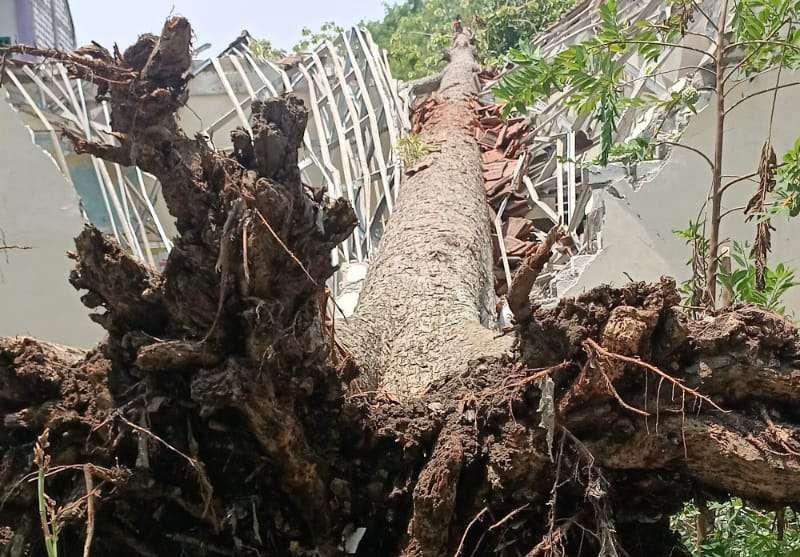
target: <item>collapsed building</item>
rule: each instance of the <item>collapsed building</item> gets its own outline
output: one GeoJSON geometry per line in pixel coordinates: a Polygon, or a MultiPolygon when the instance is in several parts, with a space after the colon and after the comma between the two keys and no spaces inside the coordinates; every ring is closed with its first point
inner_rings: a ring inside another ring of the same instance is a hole
{"type": "MultiPolygon", "coordinates": [[[[541,304],[550,305],[565,296],[574,296],[601,284],[620,285],[630,281],[654,281],[665,274],[681,281],[690,278],[690,248],[673,233],[697,219],[710,190],[711,174],[701,154],[712,157],[714,145],[713,110],[704,110],[713,98],[713,72],[696,70],[710,67],[714,46],[698,36],[713,32],[706,17],[694,17],[678,46],[667,47],[655,63],[648,63],[634,52],[624,61],[627,80],[623,96],[634,98],[646,95],[664,100],[690,86],[698,92],[697,114],[682,104],[671,107],[627,105],[620,116],[613,138],[617,144],[645,138],[656,146],[645,160],[623,159],[601,166],[595,162],[600,152],[599,130],[589,114],[577,114],[565,104],[563,93],[539,101],[522,116],[503,120],[499,105],[493,105],[493,89],[505,72],[481,72],[481,105],[476,103],[475,135],[482,152],[486,195],[492,216],[495,257],[495,291],[502,297],[510,285],[514,271],[535,243],[542,240],[552,226],[565,225],[571,240],[556,253],[538,278],[534,295],[541,304]]],[[[748,175],[758,167],[762,146],[767,137],[772,95],[758,95],[737,106],[728,117],[724,172],[730,176],[748,175]]],[[[533,46],[545,58],[594,35],[600,23],[600,0],[580,1],[561,19],[533,40],[533,46]]],[[[782,117],[772,131],[771,142],[779,154],[791,148],[800,127],[800,116],[795,109],[800,89],[780,88],[774,110],[782,117]]],[[[758,184],[753,178],[727,194],[724,209],[730,211],[723,223],[723,237],[743,243],[753,238],[754,228],[740,211],[758,184]]],[[[778,222],[772,240],[772,261],[797,266],[800,260],[794,241],[800,231],[800,221],[778,222]]],[[[643,0],[617,2],[620,22],[665,20],[675,8],[667,3],[643,0]]],[[[740,76],[736,100],[776,86],[776,71],[767,71],[753,77],[740,76]]],[[[800,288],[786,294],[787,311],[800,311],[800,288]]],[[[708,0],[695,6],[713,18],[721,7],[717,0],[708,0]]],[[[427,111],[425,95],[411,101],[412,111],[427,111]]],[[[780,85],[790,85],[798,79],[789,71],[780,75],[780,85]]]]}
{"type": "MultiPolygon", "coordinates": [[[[698,34],[712,34],[711,23],[698,11],[677,46],[667,47],[654,63],[647,63],[636,53],[624,60],[627,79],[624,96],[634,98],[649,95],[665,100],[689,84],[698,92],[697,115],[683,105],[665,109],[651,105],[624,107],[613,138],[621,144],[640,137],[657,143],[650,160],[621,160],[602,167],[593,162],[599,153],[599,131],[589,115],[580,115],[566,107],[561,93],[530,107],[525,137],[520,140],[528,147],[519,157],[519,165],[506,164],[499,177],[490,163],[485,167],[489,200],[503,222],[509,222],[504,212],[520,207],[539,237],[557,222],[568,226],[573,244],[567,252],[556,254],[539,280],[539,298],[546,302],[578,294],[600,284],[620,285],[630,281],[653,281],[666,274],[682,281],[690,276],[690,248],[672,232],[686,227],[690,219],[696,220],[709,193],[711,174],[702,154],[712,157],[714,146],[714,110],[705,110],[713,96],[713,72],[695,70],[710,67],[714,46],[698,34]],[[522,171],[522,180],[510,179],[522,171]],[[514,190],[513,183],[525,185],[514,190]]],[[[772,95],[758,95],[735,107],[727,117],[723,172],[729,176],[749,175],[757,169],[763,143],[767,139],[772,95]]],[[[579,2],[556,23],[533,40],[533,45],[546,58],[593,35],[600,25],[600,0],[579,2]]],[[[800,89],[785,87],[778,90],[775,111],[781,117],[772,131],[771,143],[779,154],[791,149],[800,127],[800,116],[796,110],[800,89]]],[[[754,227],[736,207],[743,207],[757,186],[757,179],[750,179],[726,194],[724,210],[733,210],[722,223],[722,236],[741,242],[753,239],[754,227]]],[[[617,2],[619,20],[624,23],[665,20],[675,8],[669,3],[641,0],[617,2]]],[[[771,260],[796,266],[800,261],[794,238],[800,233],[800,221],[776,222],[771,260]]],[[[774,87],[778,76],[782,87],[797,82],[797,73],[767,71],[753,77],[738,76],[735,101],[774,87]]],[[[714,18],[722,4],[715,0],[694,3],[695,9],[714,18]]],[[[786,297],[788,311],[800,311],[800,289],[789,290],[786,297]]],[[[503,252],[504,269],[497,269],[509,281],[508,259],[503,252]]],[[[509,131],[505,123],[492,131],[496,137],[509,131]]],[[[490,96],[495,80],[487,82],[483,93],[490,96]]]]}
{"type": "MultiPolygon", "coordinates": [[[[476,115],[475,132],[482,149],[487,200],[493,214],[496,261],[496,292],[503,295],[522,256],[555,225],[563,224],[571,239],[552,259],[538,279],[536,297],[545,304],[600,284],[655,280],[664,274],[688,279],[688,248],[672,232],[686,226],[705,201],[711,177],[702,159],[689,150],[663,144],[653,151],[651,160],[621,160],[602,167],[593,162],[599,151],[598,131],[589,116],[571,112],[560,95],[537,102],[523,117],[503,121],[496,106],[483,107],[476,115]]],[[[180,117],[187,135],[200,134],[217,149],[232,150],[230,132],[237,127],[248,128],[248,107],[256,97],[295,92],[311,111],[299,165],[307,184],[324,187],[330,196],[347,198],[354,206],[360,225],[331,255],[341,268],[329,285],[336,301],[334,312],[349,315],[355,307],[371,254],[375,253],[404,175],[417,170],[397,153],[401,138],[413,129],[409,115],[424,109],[425,97],[414,98],[412,90],[391,77],[385,53],[375,45],[366,29],[355,28],[305,54],[280,61],[265,60],[248,47],[253,39],[245,32],[216,57],[195,63],[188,83],[189,97],[180,117]]],[[[5,265],[4,295],[28,310],[31,323],[21,332],[19,316],[0,319],[0,334],[28,332],[54,340],[87,345],[95,341],[100,329],[80,331],[80,339],[40,325],[51,313],[36,310],[42,291],[65,297],[68,262],[60,255],[85,221],[116,237],[127,251],[157,267],[164,261],[175,231],[155,179],[135,168],[120,168],[86,155],[76,155],[56,131],[63,126],[86,136],[111,140],[107,106],[94,101],[94,91],[81,81],[68,78],[62,65],[18,60],[7,65],[2,87],[38,145],[53,158],[46,178],[37,175],[44,160],[19,143],[23,135],[18,122],[2,138],[31,159],[31,179],[3,178],[3,195],[36,203],[35,211],[47,211],[47,188],[53,188],[56,168],[71,187],[57,192],[75,191],[74,203],[59,201],[61,224],[48,213],[29,219],[30,207],[16,207],[1,215],[0,228],[17,243],[26,243],[24,228],[11,226],[24,213],[31,229],[46,221],[53,232],[30,244],[58,246],[57,250],[37,252],[58,270],[31,281],[26,278],[35,264],[5,265]]],[[[713,145],[712,113],[705,109],[712,96],[708,73],[692,69],[711,63],[701,50],[714,48],[690,33],[681,40],[696,49],[667,48],[655,63],[646,63],[634,53],[626,61],[626,96],[654,95],[663,99],[691,83],[699,93],[698,115],[684,108],[626,107],[615,132],[615,142],[657,136],[710,155],[713,145]]],[[[761,95],[731,112],[725,154],[727,175],[749,174],[756,168],[766,132],[771,95],[761,95]]],[[[532,42],[545,57],[592,35],[599,24],[599,0],[584,0],[532,42]]],[[[785,88],[778,93],[776,110],[781,116],[771,141],[779,153],[789,148],[800,125],[800,116],[795,109],[799,89],[785,88]]],[[[780,222],[773,237],[773,260],[796,266],[799,257],[791,238],[800,231],[800,222],[780,222]]],[[[622,21],[657,20],[668,16],[671,5],[656,1],[632,0],[618,3],[622,21]]],[[[740,215],[732,215],[723,223],[724,236],[741,241],[752,237],[752,226],[740,215]]],[[[741,81],[741,98],[776,84],[773,71],[741,81]]],[[[725,198],[729,209],[743,204],[751,192],[747,181],[725,198]]],[[[482,102],[492,102],[492,90],[500,75],[482,72],[482,102]]],[[[63,324],[88,320],[71,318],[85,311],[76,302],[63,310],[63,324]]],[[[800,290],[787,294],[788,310],[800,310],[800,290]]],[[[699,17],[690,23],[690,30],[708,32],[706,19],[699,17]]],[[[708,0],[697,7],[712,14],[719,10],[719,2],[708,0]]],[[[798,77],[786,71],[780,81],[789,84],[798,77]]],[[[13,258],[39,258],[35,249],[13,258]]],[[[2,106],[0,122],[8,119],[9,110],[2,106]]],[[[14,165],[6,161],[0,171],[7,174],[14,165]]]]}

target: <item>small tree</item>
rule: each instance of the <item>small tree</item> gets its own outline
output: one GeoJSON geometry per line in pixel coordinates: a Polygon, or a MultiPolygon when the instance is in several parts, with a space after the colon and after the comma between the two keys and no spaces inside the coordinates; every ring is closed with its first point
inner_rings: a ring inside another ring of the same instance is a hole
{"type": "Polygon", "coordinates": [[[280,59],[286,56],[286,51],[276,47],[268,39],[253,39],[248,44],[249,49],[256,57],[272,60],[280,59]]]}
{"type": "Polygon", "coordinates": [[[563,93],[565,104],[582,113],[590,113],[600,126],[601,152],[599,162],[606,165],[612,152],[617,123],[624,108],[633,105],[661,105],[665,110],[682,104],[692,110],[699,97],[696,89],[689,84],[665,100],[651,96],[625,98],[625,87],[631,84],[624,71],[624,60],[636,53],[647,63],[657,62],[666,49],[682,49],[702,54],[708,64],[649,73],[636,79],[645,79],[671,72],[684,71],[704,72],[713,77],[715,128],[715,144],[712,158],[694,147],[659,139],[658,132],[649,140],[691,150],[704,159],[711,169],[710,193],[703,209],[706,215],[702,231],[704,261],[694,266],[693,282],[700,297],[694,301],[712,308],[716,305],[721,241],[722,202],[724,194],[732,185],[758,177],[759,187],[745,209],[748,220],[755,219],[757,230],[751,253],[755,270],[753,275],[757,291],[766,289],[766,259],[770,249],[771,215],[782,211],[796,216],[800,210],[800,142],[778,163],[772,144],[775,99],[779,89],[799,85],[800,82],[780,83],[783,69],[795,69],[800,63],[799,1],[793,0],[741,0],[732,5],[728,0],[721,0],[715,19],[693,0],[671,0],[670,15],[659,22],[641,21],[622,23],[617,14],[616,0],[608,0],[600,8],[599,32],[593,37],[568,47],[547,60],[529,51],[516,51],[511,55],[520,68],[505,77],[496,89],[497,96],[507,101],[506,111],[523,110],[537,99],[563,93]],[[728,115],[750,99],[765,94],[773,94],[769,131],[757,169],[749,175],[727,177],[724,172],[725,121],[728,115]],[[728,102],[740,86],[752,77],[775,70],[777,78],[774,86],[749,94],[734,102],[728,102]],[[688,29],[695,17],[702,17],[708,22],[711,34],[688,29]],[[681,39],[687,36],[697,37],[709,44],[706,50],[685,44],[681,39]]]}
{"type": "Polygon", "coordinates": [[[303,27],[301,31],[302,38],[298,43],[293,46],[293,52],[300,53],[306,52],[318,45],[326,41],[333,41],[345,30],[332,21],[325,21],[316,32],[308,27],[303,27]]]}

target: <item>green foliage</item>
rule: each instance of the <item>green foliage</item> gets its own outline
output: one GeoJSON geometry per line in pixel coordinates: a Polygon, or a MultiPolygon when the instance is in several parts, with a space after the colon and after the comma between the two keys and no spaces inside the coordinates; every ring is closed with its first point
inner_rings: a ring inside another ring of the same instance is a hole
{"type": "Polygon", "coordinates": [[[40,521],[47,557],[58,557],[58,548],[59,534],[61,530],[61,521],[60,512],[53,500],[47,496],[45,489],[45,480],[50,470],[50,456],[45,452],[49,445],[49,429],[45,429],[43,433],[38,437],[34,445],[33,459],[37,469],[37,496],[40,521]]]}
{"type": "Polygon", "coordinates": [[[257,57],[269,60],[276,60],[285,57],[286,53],[284,50],[274,47],[270,41],[265,39],[258,39],[256,40],[251,40],[248,44],[249,50],[257,57]]]}
{"type": "Polygon", "coordinates": [[[800,214],[800,138],[798,138],[793,147],[783,157],[783,164],[778,170],[777,174],[778,182],[775,192],[778,201],[775,203],[773,213],[786,212],[789,216],[794,217],[800,214]]]}
{"type": "Polygon", "coordinates": [[[624,94],[624,58],[633,50],[638,51],[648,59],[657,60],[662,48],[656,41],[656,33],[653,29],[634,24],[623,26],[618,19],[616,0],[607,0],[600,8],[600,23],[597,35],[563,50],[552,59],[546,60],[528,50],[517,50],[512,53],[511,59],[519,65],[518,69],[504,77],[495,89],[494,94],[506,103],[503,111],[507,114],[513,111],[523,112],[537,100],[546,98],[559,91],[565,92],[564,103],[579,113],[591,113],[600,126],[601,144],[600,164],[607,164],[609,158],[620,113],[627,104],[641,104],[641,99],[625,99],[624,94]]]}
{"type": "MultiPolygon", "coordinates": [[[[600,26],[595,36],[565,49],[551,59],[546,60],[524,48],[513,51],[511,58],[520,67],[504,78],[495,90],[496,96],[506,102],[505,112],[523,112],[540,99],[545,99],[558,92],[565,92],[564,103],[582,113],[591,113],[601,127],[601,162],[607,162],[621,109],[628,104],[647,104],[667,110],[683,105],[694,112],[699,95],[693,87],[688,86],[680,91],[673,91],[667,100],[647,95],[635,100],[625,98],[622,61],[635,53],[648,62],[656,62],[665,47],[679,40],[693,16],[691,0],[671,0],[672,10],[667,18],[659,22],[641,21],[622,25],[617,16],[616,0],[607,0],[600,7],[600,26]]],[[[789,68],[800,67],[800,31],[797,27],[796,15],[800,9],[800,0],[741,0],[737,5],[734,18],[737,46],[744,51],[743,69],[749,74],[780,65],[789,68]]]]}
{"type": "Polygon", "coordinates": [[[45,492],[45,469],[40,467],[37,474],[37,494],[39,510],[43,529],[45,546],[48,557],[58,557],[58,540],[59,528],[52,503],[49,501],[45,492]]]}
{"type": "Polygon", "coordinates": [[[800,11],[800,0],[739,0],[733,20],[733,27],[735,34],[735,40],[743,51],[745,63],[742,69],[749,75],[780,64],[793,69],[800,64],[800,30],[797,26],[797,15],[800,11]]]}
{"type": "Polygon", "coordinates": [[[795,279],[795,270],[780,263],[773,269],[765,267],[765,289],[759,290],[756,286],[756,269],[750,256],[750,249],[734,241],[731,256],[736,265],[729,273],[721,271],[719,275],[719,281],[722,286],[729,289],[733,294],[733,303],[745,302],[755,304],[771,311],[786,315],[786,309],[782,302],[783,295],[791,288],[800,284],[795,279]]]}
{"type": "Polygon", "coordinates": [[[461,17],[463,25],[470,28],[475,35],[479,60],[485,64],[496,64],[504,58],[510,49],[524,46],[534,35],[542,30],[573,4],[575,0],[404,0],[396,4],[386,6],[386,14],[381,21],[367,22],[367,26],[377,44],[388,50],[393,75],[401,79],[414,79],[434,73],[444,65],[443,55],[452,43],[453,23],[457,16],[461,17]]]}
{"type": "MultiPolygon", "coordinates": [[[[623,66],[619,59],[617,46],[601,46],[596,38],[565,49],[552,60],[546,60],[528,51],[514,51],[511,58],[519,65],[519,69],[504,77],[494,91],[496,97],[505,101],[504,114],[508,115],[511,111],[523,112],[537,100],[548,97],[557,91],[570,90],[564,100],[565,104],[580,113],[591,113],[600,124],[601,132],[601,164],[607,164],[621,108],[629,101],[623,99],[621,81],[623,74],[623,66]]],[[[616,36],[616,30],[609,27],[607,36],[616,36]]]]}
{"type": "MultiPolygon", "coordinates": [[[[635,52],[646,61],[653,62],[660,57],[664,44],[684,32],[686,17],[679,8],[670,17],[656,25],[646,21],[623,25],[618,18],[616,0],[607,0],[600,8],[600,25],[597,35],[563,50],[552,59],[545,60],[535,53],[523,49],[512,51],[511,58],[519,67],[503,78],[494,91],[496,96],[505,102],[504,113],[523,112],[537,101],[563,91],[566,95],[563,102],[580,113],[591,113],[600,126],[601,150],[599,162],[604,165],[610,160],[617,123],[623,108],[627,106],[647,104],[667,110],[683,105],[696,112],[695,105],[699,98],[697,90],[688,85],[681,90],[672,92],[667,100],[648,95],[633,99],[624,97],[625,79],[623,61],[635,52]]],[[[682,2],[672,2],[680,8],[682,2]]]]}
{"type": "Polygon", "coordinates": [[[301,31],[302,38],[297,44],[293,46],[293,51],[297,53],[307,52],[321,43],[327,40],[333,41],[343,32],[343,28],[339,27],[334,21],[327,21],[320,26],[319,30],[315,31],[307,27],[303,27],[301,31]]]}
{"type": "Polygon", "coordinates": [[[692,248],[692,255],[686,264],[692,268],[691,278],[680,284],[679,289],[686,305],[692,307],[697,307],[701,305],[703,300],[703,295],[706,289],[706,270],[709,242],[705,235],[704,223],[690,221],[687,228],[672,231],[677,238],[684,240],[686,245],[692,248]]]}
{"type": "Polygon", "coordinates": [[[678,238],[686,241],[687,245],[696,241],[706,241],[702,232],[702,223],[698,222],[694,222],[690,220],[687,228],[681,229],[673,230],[673,234],[678,238]]]}
{"type": "MultiPolygon", "coordinates": [[[[608,157],[609,162],[621,162],[628,164],[654,159],[654,144],[646,138],[635,138],[622,143],[615,143],[610,147],[608,157]]],[[[600,160],[598,156],[594,162],[599,164],[600,160]]]]}
{"type": "MultiPolygon", "coordinates": [[[[679,107],[685,107],[695,113],[699,94],[694,87],[687,85],[664,98],[646,94],[634,99],[626,98],[625,91],[634,81],[626,81],[623,63],[635,54],[647,62],[657,62],[665,48],[697,48],[679,43],[689,33],[688,24],[696,17],[694,0],[669,0],[670,14],[659,22],[641,21],[622,23],[618,17],[616,0],[607,0],[599,6],[599,25],[595,36],[569,46],[551,58],[545,59],[528,48],[513,51],[512,59],[519,65],[517,69],[504,77],[495,89],[495,95],[505,102],[504,113],[525,112],[538,101],[562,94],[560,102],[580,113],[590,114],[600,130],[600,154],[597,160],[603,166],[611,160],[629,160],[643,154],[632,150],[646,147],[641,144],[627,146],[614,144],[618,120],[626,106],[647,106],[660,108],[665,114],[679,107]]],[[[800,66],[800,33],[797,29],[800,0],[739,0],[733,5],[735,38],[714,58],[715,70],[736,77],[739,68],[748,74],[779,68],[794,68],[800,66]]],[[[713,299],[719,277],[706,278],[706,274],[717,275],[718,243],[710,244],[691,224],[689,229],[678,232],[692,248],[692,279],[682,286],[689,306],[714,305],[713,299]]],[[[726,278],[740,300],[757,303],[774,310],[783,310],[779,303],[781,295],[794,284],[793,272],[781,265],[769,271],[772,283],[768,290],[752,288],[750,265],[735,276],[726,278]]],[[[785,155],[779,175],[778,199],[771,212],[787,211],[792,217],[800,213],[800,145],[785,155]]],[[[763,267],[769,247],[769,225],[759,224],[758,268],[763,267]]],[[[721,109],[716,115],[718,120],[717,145],[723,144],[725,111],[721,109]]],[[[722,164],[712,164],[714,184],[722,183],[722,164]]],[[[722,194],[711,197],[711,212],[718,212],[722,194]]],[[[715,219],[711,226],[711,237],[718,237],[720,219],[715,219]]],[[[721,41],[722,37],[706,37],[711,42],[721,41]]],[[[726,97],[736,85],[723,89],[726,97]]],[[[661,126],[652,135],[657,141],[661,126]]]]}
{"type": "Polygon", "coordinates": [[[566,77],[563,72],[561,66],[550,62],[529,50],[515,50],[509,51],[509,57],[517,66],[514,71],[506,75],[494,89],[495,96],[505,102],[504,111],[507,115],[510,111],[524,112],[540,98],[547,98],[556,91],[564,88],[566,77]]]}
{"type": "Polygon", "coordinates": [[[715,526],[701,547],[697,547],[695,526],[699,513],[698,509],[693,505],[687,505],[681,513],[673,518],[672,525],[681,535],[684,543],[693,555],[700,557],[800,557],[800,521],[796,513],[786,509],[786,530],[781,541],[775,530],[776,519],[773,513],[768,513],[746,507],[739,498],[723,503],[709,503],[709,509],[715,514],[715,526]]]}
{"type": "MultiPolygon", "coordinates": [[[[734,241],[731,252],[732,265],[729,273],[722,270],[718,273],[718,283],[732,293],[732,303],[751,303],[785,316],[786,310],[782,300],[788,290],[800,284],[796,279],[796,270],[781,263],[774,268],[765,267],[765,287],[762,291],[757,288],[756,275],[756,268],[748,246],[734,241]]],[[[674,236],[684,240],[692,249],[692,257],[686,262],[692,269],[692,277],[680,285],[679,290],[688,306],[700,306],[705,288],[705,264],[709,245],[704,233],[702,222],[690,222],[687,228],[673,231],[674,236]]]]}
{"type": "Polygon", "coordinates": [[[697,114],[696,104],[699,99],[699,93],[696,88],[689,84],[685,84],[680,90],[673,90],[667,98],[661,98],[650,95],[642,95],[642,104],[646,103],[652,106],[656,106],[666,112],[674,109],[678,107],[687,107],[693,114],[697,114]]]}
{"type": "Polygon", "coordinates": [[[425,143],[422,140],[418,134],[412,133],[398,139],[396,149],[405,167],[411,166],[424,157],[431,153],[432,149],[425,143]]]}
{"type": "MultiPolygon", "coordinates": [[[[303,27],[301,31],[301,40],[291,48],[294,53],[303,53],[308,51],[327,40],[333,41],[343,32],[343,28],[339,27],[334,21],[327,21],[322,24],[318,30],[313,30],[307,27],[303,27]]],[[[288,53],[284,50],[276,47],[268,40],[264,39],[260,39],[249,42],[248,46],[253,54],[259,57],[271,60],[275,60],[285,57],[288,53]]]]}
{"type": "Polygon", "coordinates": [[[482,1],[473,8],[472,26],[477,34],[479,48],[484,48],[486,52],[482,55],[484,63],[491,65],[499,64],[510,49],[520,47],[558,18],[563,12],[574,4],[574,0],[494,0],[490,2],[482,1]]]}

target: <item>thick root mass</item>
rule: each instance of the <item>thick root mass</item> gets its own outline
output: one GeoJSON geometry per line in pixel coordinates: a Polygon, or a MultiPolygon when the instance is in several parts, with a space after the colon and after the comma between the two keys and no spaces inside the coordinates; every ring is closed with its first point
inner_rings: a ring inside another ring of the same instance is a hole
{"type": "Polygon", "coordinates": [[[780,317],[744,305],[693,321],[679,309],[673,281],[600,288],[550,309],[515,306],[518,328],[513,356],[479,359],[448,369],[419,395],[401,400],[385,391],[354,392],[348,389],[355,375],[372,371],[343,348],[328,317],[325,282],[333,274],[329,253],[357,224],[351,208],[300,182],[296,154],[307,118],[301,102],[291,97],[253,102],[252,137],[242,129],[234,132],[235,153],[228,157],[181,133],[173,115],[182,102],[190,34],[185,19],[171,18],[160,37],[145,35],[121,56],[58,54],[74,73],[98,82],[111,104],[117,146],[75,141],[78,148],[126,164],[135,163],[158,177],[181,233],[162,275],[140,264],[92,227],[77,237],[72,281],[109,335],[94,351],[82,352],[25,338],[0,339],[0,556],[45,555],[45,532],[55,533],[61,554],[125,555],[338,555],[350,550],[368,556],[496,555],[502,547],[521,555],[680,555],[684,549],[669,528],[669,516],[694,497],[724,498],[734,494],[768,507],[800,504],[800,346],[795,326],[780,317]]]}
{"type": "Polygon", "coordinates": [[[538,310],[520,340],[522,353],[549,354],[548,361],[477,361],[432,386],[424,399],[401,403],[379,393],[351,397],[342,391],[341,357],[333,353],[309,366],[260,368],[242,352],[215,366],[195,361],[196,353],[160,341],[184,356],[184,366],[141,369],[132,360],[122,369],[102,350],[86,354],[21,338],[3,341],[0,354],[4,502],[0,522],[8,535],[4,551],[10,556],[15,547],[41,548],[32,453],[36,436],[49,429],[47,493],[64,512],[61,542],[68,549],[82,546],[86,525],[84,467],[94,471],[96,494],[94,554],[161,555],[164,551],[229,554],[288,554],[291,547],[319,548],[336,555],[343,535],[365,526],[359,555],[450,555],[460,547],[488,555],[513,534],[515,547],[533,554],[552,544],[575,556],[585,528],[599,536],[583,541],[583,554],[596,555],[603,537],[634,555],[667,555],[681,548],[668,528],[668,516],[693,497],[720,498],[733,494],[767,506],[793,505],[800,500],[798,345],[794,328],[781,318],[750,307],[739,307],[703,321],[690,321],[674,307],[674,284],[665,281],[656,285],[635,284],[621,290],[602,288],[550,310],[538,310]],[[532,349],[546,339],[550,352],[532,349]],[[547,323],[547,337],[537,329],[547,323]]]}

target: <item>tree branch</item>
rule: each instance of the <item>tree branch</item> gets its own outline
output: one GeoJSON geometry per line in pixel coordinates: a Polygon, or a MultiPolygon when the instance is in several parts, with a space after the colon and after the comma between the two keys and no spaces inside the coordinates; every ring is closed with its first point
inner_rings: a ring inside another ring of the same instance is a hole
{"type": "Polygon", "coordinates": [[[735,103],[731,106],[725,111],[725,115],[729,114],[732,111],[738,106],[748,100],[759,95],[772,92],[778,89],[800,85],[800,81],[780,85],[776,87],[772,87],[752,93],[744,97],[735,103]]]}
{"type": "Polygon", "coordinates": [[[727,90],[725,94],[729,95],[738,87],[745,83],[751,82],[757,78],[763,75],[767,74],[771,72],[776,71],[776,67],[771,67],[767,69],[745,77],[741,79],[736,80],[736,82],[727,90]]]}
{"type": "MultiPolygon", "coordinates": [[[[761,48],[759,47],[752,52],[748,55],[735,66],[723,79],[723,85],[742,67],[748,62],[759,52],[760,52],[761,48]]],[[[770,43],[771,38],[775,36],[778,32],[789,20],[785,20],[772,31],[763,42],[760,46],[763,46],[770,43]]]]}
{"type": "Polygon", "coordinates": [[[48,48],[40,48],[19,44],[7,46],[0,46],[0,53],[18,54],[36,56],[51,60],[56,60],[68,64],[76,75],[92,82],[102,82],[120,84],[128,84],[136,78],[136,72],[130,68],[114,64],[110,55],[105,49],[95,48],[88,52],[66,52],[61,50],[48,48]]]}
{"type": "Polygon", "coordinates": [[[695,66],[685,66],[662,71],[649,74],[631,79],[621,84],[624,86],[629,85],[641,80],[651,79],[655,77],[685,70],[693,70],[704,71],[714,75],[714,71],[709,68],[693,65],[695,66]]]}
{"type": "Polygon", "coordinates": [[[677,147],[680,147],[695,153],[701,157],[706,161],[713,172],[715,168],[715,166],[711,159],[704,153],[698,149],[681,143],[670,141],[665,140],[661,140],[656,143],[659,144],[665,144],[677,147]]]}
{"type": "Polygon", "coordinates": [[[27,245],[7,244],[6,241],[6,237],[4,231],[0,228],[0,252],[5,252],[13,250],[29,250],[33,248],[27,245]]]}
{"type": "MultiPolygon", "coordinates": [[[[723,50],[727,51],[735,48],[739,46],[756,45],[764,46],[769,45],[774,46],[778,46],[798,51],[800,51],[800,46],[795,45],[784,41],[774,41],[767,39],[762,40],[742,41],[730,44],[723,50]]],[[[780,27],[776,28],[780,30],[780,27]]]]}
{"type": "Polygon", "coordinates": [[[29,250],[33,248],[31,246],[19,245],[14,245],[0,244],[0,251],[11,250],[29,250]]]}
{"type": "Polygon", "coordinates": [[[721,213],[720,218],[720,220],[733,213],[744,210],[747,207],[743,206],[738,206],[721,213]]]}
{"type": "Polygon", "coordinates": [[[711,43],[715,43],[715,38],[712,37],[703,33],[693,32],[689,31],[685,31],[682,35],[689,36],[694,36],[702,38],[707,40],[711,43]]]}
{"type": "Polygon", "coordinates": [[[702,7],[696,0],[690,0],[693,6],[707,21],[715,31],[718,31],[718,27],[716,23],[710,16],[702,7]]]}
{"type": "Polygon", "coordinates": [[[758,171],[745,175],[736,177],[735,179],[727,183],[721,188],[721,192],[725,192],[728,188],[740,182],[744,181],[749,180],[759,175],[758,171]]]}
{"type": "Polygon", "coordinates": [[[616,41],[612,41],[600,43],[594,45],[599,47],[610,46],[617,44],[621,44],[626,45],[631,44],[652,45],[666,47],[677,48],[695,52],[706,56],[710,56],[713,60],[717,60],[717,57],[705,50],[685,45],[674,43],[669,43],[658,41],[634,40],[618,40],[616,41]]]}
{"type": "Polygon", "coordinates": [[[548,233],[545,240],[539,245],[534,253],[526,258],[513,277],[507,298],[510,309],[518,325],[526,322],[531,318],[529,296],[536,279],[541,271],[549,260],[552,248],[555,243],[565,236],[565,232],[561,226],[554,226],[548,233]]]}

